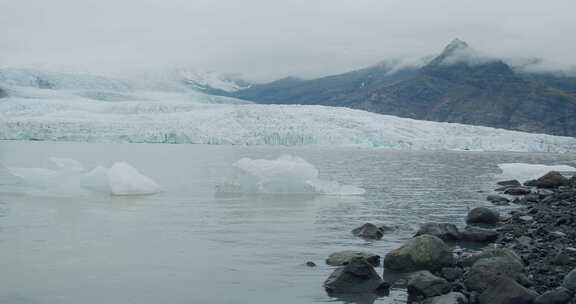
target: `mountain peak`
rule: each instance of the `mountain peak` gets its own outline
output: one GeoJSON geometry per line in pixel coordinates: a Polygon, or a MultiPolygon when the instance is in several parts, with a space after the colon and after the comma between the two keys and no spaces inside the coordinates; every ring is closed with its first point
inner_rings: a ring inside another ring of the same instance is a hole
{"type": "Polygon", "coordinates": [[[444,49],[443,54],[451,54],[457,51],[463,50],[469,48],[469,46],[466,42],[459,39],[460,38],[454,38],[444,49]]]}

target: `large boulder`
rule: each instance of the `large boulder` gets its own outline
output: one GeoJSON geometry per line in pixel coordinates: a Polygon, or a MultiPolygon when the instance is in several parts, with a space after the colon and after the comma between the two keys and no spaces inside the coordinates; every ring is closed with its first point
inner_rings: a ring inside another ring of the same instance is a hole
{"type": "Polygon", "coordinates": [[[449,247],[438,237],[430,235],[420,235],[408,241],[400,247],[388,253],[384,259],[384,267],[391,270],[400,271],[433,270],[452,265],[454,261],[453,255],[449,247]]]}
{"type": "Polygon", "coordinates": [[[576,291],[576,268],[575,268],[567,274],[564,278],[562,285],[562,287],[566,288],[573,291],[576,291]]]}
{"type": "Polygon", "coordinates": [[[461,236],[459,231],[457,227],[453,224],[445,223],[426,223],[421,225],[419,230],[416,232],[415,236],[425,235],[426,234],[435,236],[445,241],[456,241],[460,240],[461,236]]]}
{"type": "Polygon", "coordinates": [[[526,185],[541,188],[545,188],[550,189],[568,185],[570,181],[560,173],[556,171],[551,171],[546,174],[538,179],[527,182],[526,185]]]}
{"type": "Polygon", "coordinates": [[[466,257],[461,260],[462,266],[469,267],[479,260],[488,258],[501,257],[510,259],[518,263],[523,264],[522,259],[513,251],[507,248],[488,248],[477,254],[474,254],[466,257]]]}
{"type": "Polygon", "coordinates": [[[381,228],[371,223],[367,223],[363,225],[352,230],[353,235],[367,239],[373,239],[378,240],[382,238],[383,236],[383,232],[381,228]]]}
{"type": "Polygon", "coordinates": [[[494,257],[492,258],[488,258],[480,259],[474,263],[469,271],[465,274],[464,284],[469,290],[481,292],[490,286],[490,283],[502,277],[506,277],[515,280],[520,278],[523,274],[523,265],[519,262],[506,257],[494,257]]]}
{"type": "Polygon", "coordinates": [[[495,230],[480,228],[479,227],[467,226],[461,233],[461,241],[472,242],[487,243],[496,241],[499,235],[495,230]]]}
{"type": "Polygon", "coordinates": [[[468,304],[468,300],[465,295],[462,294],[457,292],[450,292],[450,293],[439,296],[426,299],[420,303],[424,304],[468,304]]]}
{"type": "Polygon", "coordinates": [[[565,288],[561,287],[556,289],[549,291],[539,296],[535,299],[534,304],[568,304],[573,297],[572,292],[565,288]]]}
{"type": "Polygon", "coordinates": [[[450,283],[444,279],[436,276],[428,271],[419,271],[411,275],[407,285],[407,289],[408,293],[411,298],[427,298],[437,296],[448,293],[451,289],[450,283]]]}
{"type": "Polygon", "coordinates": [[[346,250],[342,251],[333,253],[326,259],[326,263],[331,266],[343,266],[349,264],[350,261],[355,258],[363,258],[369,263],[374,266],[379,266],[380,262],[380,256],[372,253],[363,251],[346,250]]]}
{"type": "Polygon", "coordinates": [[[470,224],[481,224],[492,225],[497,224],[500,220],[500,216],[498,212],[494,210],[483,207],[478,207],[473,209],[468,213],[466,221],[470,224]]]}
{"type": "Polygon", "coordinates": [[[328,278],[324,283],[324,287],[328,293],[333,294],[364,293],[372,293],[377,291],[383,281],[370,264],[363,258],[353,258],[348,264],[343,267],[336,269],[328,278]]]}
{"type": "Polygon", "coordinates": [[[479,296],[479,304],[531,304],[538,295],[538,294],[522,286],[512,279],[505,277],[500,277],[491,282],[490,286],[479,296]]]}

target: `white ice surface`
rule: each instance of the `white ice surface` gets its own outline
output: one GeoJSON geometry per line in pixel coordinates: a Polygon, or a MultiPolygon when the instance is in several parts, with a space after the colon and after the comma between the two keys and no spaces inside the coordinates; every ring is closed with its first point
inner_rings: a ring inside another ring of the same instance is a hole
{"type": "Polygon", "coordinates": [[[497,176],[498,179],[503,180],[508,180],[515,179],[521,182],[536,179],[542,176],[551,171],[568,172],[576,172],[576,168],[566,165],[546,165],[538,164],[516,163],[504,163],[498,165],[502,173],[497,176]]]}
{"type": "Polygon", "coordinates": [[[145,176],[132,166],[125,162],[116,162],[109,168],[98,166],[91,170],[85,170],[83,165],[76,160],[60,158],[49,158],[55,165],[56,169],[44,168],[7,168],[8,171],[19,179],[23,185],[39,191],[45,191],[53,193],[78,193],[86,191],[92,191],[115,195],[144,195],[157,193],[161,191],[160,186],[149,177],[145,176]]]}
{"type": "Polygon", "coordinates": [[[233,164],[235,170],[235,174],[233,178],[217,187],[217,192],[222,193],[265,194],[310,194],[333,195],[360,195],[365,193],[364,189],[358,187],[347,185],[342,185],[334,181],[323,180],[319,178],[319,173],[316,167],[300,157],[285,155],[273,160],[243,158],[233,164]]]}
{"type": "Polygon", "coordinates": [[[248,145],[308,145],[380,147],[396,149],[431,150],[439,149],[481,151],[556,152],[576,152],[576,138],[561,137],[458,124],[421,121],[336,107],[289,105],[257,105],[231,98],[214,96],[183,89],[180,84],[166,85],[173,82],[155,77],[140,86],[96,77],[72,75],[50,75],[51,82],[58,84],[51,89],[39,88],[33,77],[21,76],[0,80],[0,87],[8,90],[10,97],[0,99],[0,139],[114,142],[182,143],[248,145]]]}

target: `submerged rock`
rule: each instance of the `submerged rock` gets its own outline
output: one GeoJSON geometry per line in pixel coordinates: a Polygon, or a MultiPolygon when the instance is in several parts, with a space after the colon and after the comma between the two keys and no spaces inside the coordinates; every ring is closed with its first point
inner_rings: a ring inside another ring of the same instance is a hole
{"type": "Polygon", "coordinates": [[[326,263],[331,266],[343,266],[349,263],[352,259],[357,258],[363,258],[369,263],[374,266],[379,266],[380,262],[380,256],[372,253],[363,251],[346,250],[342,251],[333,253],[327,258],[326,263]]]}
{"type": "Polygon", "coordinates": [[[448,293],[451,289],[450,283],[444,279],[434,275],[428,271],[419,271],[410,276],[407,286],[408,293],[410,297],[414,298],[418,298],[422,297],[425,298],[442,295],[443,294],[448,293]]]}
{"type": "Polygon", "coordinates": [[[549,188],[547,189],[562,187],[560,186],[565,186],[569,184],[569,180],[560,173],[556,171],[551,171],[539,178],[525,183],[525,185],[534,187],[543,188],[549,188]]]}
{"type": "Polygon", "coordinates": [[[356,236],[368,239],[373,239],[378,240],[382,238],[383,236],[383,231],[377,226],[371,223],[367,223],[363,225],[352,230],[352,234],[356,236]]]}
{"type": "Polygon", "coordinates": [[[468,214],[467,219],[467,223],[472,224],[482,224],[493,225],[498,223],[500,219],[500,216],[498,212],[484,207],[478,207],[471,210],[468,214]]]}
{"type": "Polygon", "coordinates": [[[501,181],[497,182],[497,185],[502,186],[510,186],[517,187],[521,186],[521,183],[517,180],[504,180],[506,181],[501,181]]]}
{"type": "Polygon", "coordinates": [[[461,239],[461,235],[458,229],[454,224],[444,223],[426,223],[421,225],[419,230],[416,232],[415,236],[426,235],[432,235],[437,237],[445,241],[457,241],[461,239]]]}
{"type": "Polygon", "coordinates": [[[490,286],[479,296],[479,304],[528,304],[533,303],[534,299],[539,295],[537,293],[522,286],[512,279],[505,277],[500,277],[490,282],[490,286]]]}
{"type": "Polygon", "coordinates": [[[524,187],[514,187],[510,188],[507,188],[504,192],[505,194],[517,196],[530,194],[531,192],[532,191],[528,188],[524,187]]]}
{"type": "Polygon", "coordinates": [[[508,205],[510,202],[511,201],[507,198],[499,195],[488,195],[487,198],[488,201],[496,205],[508,205]]]}
{"type": "Polygon", "coordinates": [[[430,235],[420,235],[408,241],[400,247],[388,253],[384,259],[384,267],[391,270],[402,271],[431,270],[439,269],[443,267],[453,265],[454,259],[451,250],[440,238],[430,235]]]}
{"type": "Polygon", "coordinates": [[[378,290],[382,288],[381,285],[383,281],[370,264],[364,258],[353,258],[346,266],[336,269],[324,283],[324,287],[328,293],[333,294],[360,293],[370,293],[379,292],[378,290]]]}
{"type": "Polygon", "coordinates": [[[476,242],[485,243],[492,242],[496,241],[499,235],[496,231],[489,229],[480,228],[471,226],[468,226],[461,232],[462,240],[468,242],[476,242]]]}

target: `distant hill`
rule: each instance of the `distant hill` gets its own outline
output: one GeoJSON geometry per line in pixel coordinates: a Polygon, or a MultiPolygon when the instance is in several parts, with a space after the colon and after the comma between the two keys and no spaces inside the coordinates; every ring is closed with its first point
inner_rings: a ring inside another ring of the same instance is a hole
{"type": "Polygon", "coordinates": [[[396,64],[382,63],[372,67],[337,75],[310,80],[303,80],[291,78],[283,79],[266,84],[254,85],[248,88],[231,93],[230,96],[266,104],[296,104],[340,106],[417,119],[445,122],[452,122],[566,136],[576,136],[576,77],[555,74],[531,73],[516,70],[500,59],[483,56],[471,48],[463,41],[456,39],[447,46],[441,54],[419,67],[396,68],[396,64]]]}

